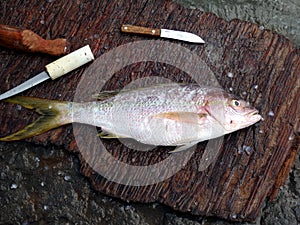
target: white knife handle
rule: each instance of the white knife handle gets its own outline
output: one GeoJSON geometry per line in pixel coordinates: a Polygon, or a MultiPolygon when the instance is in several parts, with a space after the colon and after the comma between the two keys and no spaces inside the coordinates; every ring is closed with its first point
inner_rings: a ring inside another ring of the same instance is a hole
{"type": "Polygon", "coordinates": [[[81,66],[95,59],[88,44],[85,46],[77,50],[72,52],[66,56],[62,57],[55,61],[45,66],[48,73],[52,80],[53,80],[64,75],[81,66]]]}

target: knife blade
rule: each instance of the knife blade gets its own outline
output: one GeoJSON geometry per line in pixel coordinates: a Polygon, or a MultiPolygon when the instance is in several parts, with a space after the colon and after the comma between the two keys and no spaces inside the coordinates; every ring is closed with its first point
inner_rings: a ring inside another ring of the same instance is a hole
{"type": "Polygon", "coordinates": [[[66,74],[93,60],[94,58],[93,54],[91,51],[90,47],[87,45],[65,56],[60,58],[53,62],[45,66],[46,70],[40,73],[34,77],[28,80],[14,88],[0,95],[0,100],[10,97],[14,95],[22,92],[42,82],[51,78],[53,80],[66,74]]]}
{"type": "Polygon", "coordinates": [[[197,35],[189,32],[181,31],[166,29],[149,28],[140,26],[128,25],[122,25],[121,27],[121,31],[125,33],[140,34],[153,36],[158,37],[174,39],[189,42],[202,44],[205,43],[203,39],[197,35]]]}

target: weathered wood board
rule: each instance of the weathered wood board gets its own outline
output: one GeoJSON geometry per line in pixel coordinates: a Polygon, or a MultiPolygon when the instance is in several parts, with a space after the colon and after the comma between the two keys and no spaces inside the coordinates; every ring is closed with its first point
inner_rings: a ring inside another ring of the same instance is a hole
{"type": "MultiPolygon", "coordinates": [[[[199,56],[215,74],[222,87],[245,99],[259,109],[264,118],[259,124],[226,136],[216,162],[203,171],[197,169],[206,143],[198,144],[197,149],[184,168],[167,180],[147,186],[127,186],[112,182],[99,175],[85,163],[86,159],[79,153],[82,163],[82,173],[88,177],[95,188],[103,193],[130,201],[151,202],[157,201],[168,205],[177,210],[197,215],[216,216],[232,220],[245,221],[254,220],[268,197],[274,198],[279,187],[284,183],[299,148],[300,82],[300,52],[284,37],[267,30],[261,30],[258,26],[237,20],[228,22],[211,14],[185,8],[169,1],[144,0],[140,1],[47,1],[0,1],[0,23],[30,29],[45,38],[66,38],[71,44],[72,51],[86,44],[90,45],[96,58],[123,44],[140,40],[152,40],[148,37],[123,34],[119,31],[121,24],[132,24],[152,27],[176,29],[189,31],[199,35],[206,41],[205,46],[167,40],[163,41],[183,46],[199,56]],[[239,147],[244,145],[252,146],[253,150],[248,154],[238,152],[239,147]],[[228,73],[232,73],[234,77],[227,77],[228,73]]],[[[55,59],[45,55],[24,53],[0,48],[0,91],[3,92],[17,85],[43,70],[45,65],[55,59]]],[[[162,76],[178,82],[188,82],[192,79],[179,69],[149,62],[129,66],[116,73],[105,88],[118,89],[138,78],[150,76],[162,76]]],[[[23,93],[25,95],[53,99],[72,100],[86,66],[58,80],[46,82],[23,93]]],[[[154,164],[169,156],[163,147],[149,152],[131,151],[117,140],[104,140],[104,144],[114,157],[128,164],[139,165],[154,164]]],[[[0,131],[3,136],[22,128],[37,116],[33,113],[2,102],[0,106],[1,124],[0,131]]],[[[50,143],[63,146],[68,150],[79,152],[70,126],[65,126],[28,140],[34,143],[46,145],[50,143]]],[[[119,169],[107,164],[107,170],[113,174],[119,169]]]]}

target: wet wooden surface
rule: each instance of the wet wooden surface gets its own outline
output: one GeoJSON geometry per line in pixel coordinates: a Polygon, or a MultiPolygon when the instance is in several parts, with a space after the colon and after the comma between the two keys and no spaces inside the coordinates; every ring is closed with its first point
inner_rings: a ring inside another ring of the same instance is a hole
{"type": "MultiPolygon", "coordinates": [[[[79,0],[75,2],[49,1],[0,1],[0,23],[32,30],[47,39],[66,38],[72,51],[89,43],[95,56],[99,57],[120,45],[139,40],[153,40],[149,37],[122,34],[120,30],[121,24],[132,24],[149,27],[185,30],[199,35],[206,41],[206,45],[196,45],[173,41],[171,43],[183,46],[199,56],[215,74],[219,82],[224,89],[245,99],[258,108],[264,118],[259,124],[226,136],[216,162],[203,171],[197,170],[206,143],[198,144],[197,149],[184,168],[167,180],[147,186],[127,186],[111,182],[95,172],[85,161],[77,147],[71,125],[63,127],[28,140],[38,144],[54,144],[63,146],[69,150],[78,152],[82,163],[82,173],[88,176],[95,189],[103,193],[130,201],[149,202],[158,201],[180,211],[198,215],[215,216],[232,220],[254,220],[268,197],[274,198],[278,189],[284,182],[293,163],[296,153],[299,149],[300,81],[299,75],[300,67],[300,54],[286,38],[270,31],[260,29],[255,25],[237,20],[228,22],[214,15],[195,10],[186,9],[169,1],[135,1],[131,3],[127,1],[99,1],[88,2],[79,0]],[[238,151],[243,145],[252,147],[250,154],[238,151]],[[227,73],[232,73],[234,77],[229,77],[227,73]]],[[[45,69],[42,67],[56,58],[43,55],[26,53],[0,48],[0,91],[4,92],[45,69]]],[[[129,66],[116,73],[105,87],[109,89],[119,89],[136,79],[149,76],[162,76],[178,82],[187,82],[192,79],[179,69],[165,65],[148,62],[129,66]]],[[[82,68],[58,80],[46,82],[23,93],[23,95],[54,99],[73,100],[79,82],[86,68],[82,68]]],[[[102,141],[112,155],[123,162],[134,165],[153,165],[169,156],[163,147],[149,152],[131,151],[117,140],[102,141]]],[[[1,123],[0,131],[3,136],[20,129],[38,116],[31,112],[2,102],[0,107],[1,123]]],[[[118,169],[107,164],[107,170],[114,174],[118,169]]]]}

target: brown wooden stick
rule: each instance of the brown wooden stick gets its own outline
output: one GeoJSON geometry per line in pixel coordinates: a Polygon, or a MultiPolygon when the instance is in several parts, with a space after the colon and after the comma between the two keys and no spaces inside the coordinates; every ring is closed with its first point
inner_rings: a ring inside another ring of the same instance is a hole
{"type": "Polygon", "coordinates": [[[0,46],[13,49],[30,52],[38,52],[57,56],[62,55],[68,53],[67,43],[66,39],[45,40],[34,32],[30,30],[24,30],[17,28],[5,25],[0,25],[0,46]]]}

